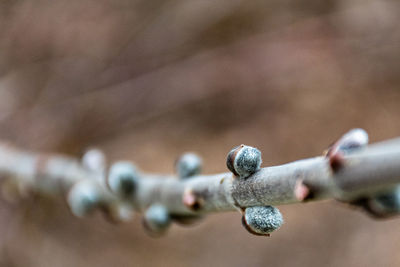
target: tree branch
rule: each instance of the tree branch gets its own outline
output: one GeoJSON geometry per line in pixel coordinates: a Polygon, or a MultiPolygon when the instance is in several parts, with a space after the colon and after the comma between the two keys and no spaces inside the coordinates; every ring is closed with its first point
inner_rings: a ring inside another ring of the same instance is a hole
{"type": "Polygon", "coordinates": [[[400,204],[391,202],[391,207],[386,207],[388,202],[378,201],[383,196],[389,197],[400,180],[400,138],[366,146],[368,138],[361,129],[356,129],[345,135],[330,148],[327,155],[298,161],[278,166],[261,168],[261,154],[257,149],[241,145],[228,154],[227,165],[231,172],[212,175],[200,175],[201,161],[195,154],[185,154],[176,164],[178,176],[146,174],[138,171],[134,166],[127,162],[119,162],[112,165],[107,175],[104,157],[98,150],[91,150],[80,160],[58,155],[37,154],[17,149],[7,145],[0,145],[0,174],[3,180],[3,192],[7,195],[16,190],[20,196],[30,191],[43,194],[62,195],[66,197],[73,213],[78,216],[82,216],[99,207],[115,220],[128,220],[133,209],[145,213],[145,226],[154,232],[163,232],[169,224],[171,219],[181,222],[191,221],[199,216],[212,212],[239,210],[243,212],[243,222],[249,231],[256,234],[266,235],[280,226],[282,222],[282,218],[278,210],[269,206],[326,199],[330,198],[363,206],[370,212],[376,215],[385,215],[385,210],[391,213],[400,211],[400,204]]]}

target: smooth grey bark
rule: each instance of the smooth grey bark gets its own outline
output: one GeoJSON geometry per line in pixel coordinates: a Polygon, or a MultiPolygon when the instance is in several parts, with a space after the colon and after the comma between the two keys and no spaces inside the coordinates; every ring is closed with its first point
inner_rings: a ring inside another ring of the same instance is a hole
{"type": "Polygon", "coordinates": [[[348,201],[382,192],[400,182],[400,137],[361,148],[343,156],[343,166],[337,170],[332,169],[331,163],[327,157],[318,157],[297,161],[283,165],[263,168],[246,178],[235,177],[231,172],[212,175],[201,175],[183,179],[174,176],[155,175],[140,173],[137,187],[131,195],[123,198],[112,193],[105,182],[105,174],[101,175],[87,168],[78,160],[64,156],[37,154],[23,151],[7,145],[0,146],[0,171],[1,177],[36,192],[57,195],[62,194],[67,196],[70,189],[84,181],[93,187],[101,200],[102,206],[118,203],[128,204],[138,211],[144,211],[153,204],[161,204],[173,215],[203,214],[210,212],[235,210],[253,206],[278,205],[306,201],[319,200],[332,198],[348,201]],[[307,199],[299,199],[295,192],[299,183],[305,185],[309,191],[307,199]],[[195,199],[196,205],[188,206],[184,199],[187,194],[195,199]]]}

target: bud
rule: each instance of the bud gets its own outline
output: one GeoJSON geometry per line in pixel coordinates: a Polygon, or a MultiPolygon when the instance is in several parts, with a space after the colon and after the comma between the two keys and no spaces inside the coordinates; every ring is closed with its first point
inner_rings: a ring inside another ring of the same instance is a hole
{"type": "Polygon", "coordinates": [[[258,206],[254,207],[250,207],[246,209],[242,218],[242,222],[245,228],[251,233],[257,235],[269,236],[270,233],[280,228],[283,223],[283,219],[282,215],[278,209],[272,206],[258,206]]]}
{"type": "Polygon", "coordinates": [[[200,174],[202,169],[202,162],[201,158],[197,155],[193,153],[185,153],[178,159],[175,168],[176,166],[176,171],[179,177],[182,178],[187,178],[200,174]]]}
{"type": "Polygon", "coordinates": [[[253,147],[241,145],[231,150],[227,157],[227,161],[226,163],[228,168],[233,174],[242,178],[246,178],[254,173],[259,170],[262,162],[261,153],[259,150],[253,147]]]}
{"type": "Polygon", "coordinates": [[[134,165],[128,162],[117,162],[111,166],[108,179],[108,184],[110,189],[115,193],[123,197],[127,197],[134,193],[139,179],[139,175],[134,165]]]}

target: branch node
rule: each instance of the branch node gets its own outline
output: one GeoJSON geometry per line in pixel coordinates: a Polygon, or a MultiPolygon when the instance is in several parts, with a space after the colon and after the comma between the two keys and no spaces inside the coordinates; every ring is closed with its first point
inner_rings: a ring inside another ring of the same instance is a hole
{"type": "Polygon", "coordinates": [[[183,194],[183,199],[182,197],[183,204],[191,210],[194,211],[196,211],[201,210],[204,204],[204,199],[200,196],[199,196],[191,189],[186,189],[183,194]]]}
{"type": "Polygon", "coordinates": [[[310,198],[311,193],[312,195],[310,188],[306,185],[304,183],[301,179],[297,181],[295,186],[294,193],[297,200],[302,202],[310,198]]]}

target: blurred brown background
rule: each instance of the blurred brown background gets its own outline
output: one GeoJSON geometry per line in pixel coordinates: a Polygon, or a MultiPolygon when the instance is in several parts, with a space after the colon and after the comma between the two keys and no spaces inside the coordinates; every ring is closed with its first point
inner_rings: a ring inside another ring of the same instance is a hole
{"type": "MultiPolygon", "coordinates": [[[[400,89],[400,3],[396,1],[374,0],[329,0],[325,1],[267,0],[212,0],[1,0],[0,8],[0,137],[25,148],[77,155],[87,147],[96,146],[105,150],[110,160],[126,159],[135,161],[142,170],[153,172],[173,172],[173,161],[184,151],[195,151],[204,157],[206,173],[225,171],[225,154],[234,146],[243,143],[257,147],[263,152],[264,166],[273,165],[320,154],[332,141],[350,128],[363,127],[370,133],[372,142],[399,135],[400,89]]],[[[71,216],[63,201],[38,198],[13,204],[0,201],[0,266],[232,266],[400,266],[400,220],[373,221],[364,214],[350,210],[333,201],[280,207],[287,223],[269,239],[249,235],[241,226],[239,213],[212,215],[194,228],[173,227],[165,238],[150,239],[141,228],[139,216],[131,223],[116,226],[108,223],[99,215],[81,221],[71,216]]]]}

